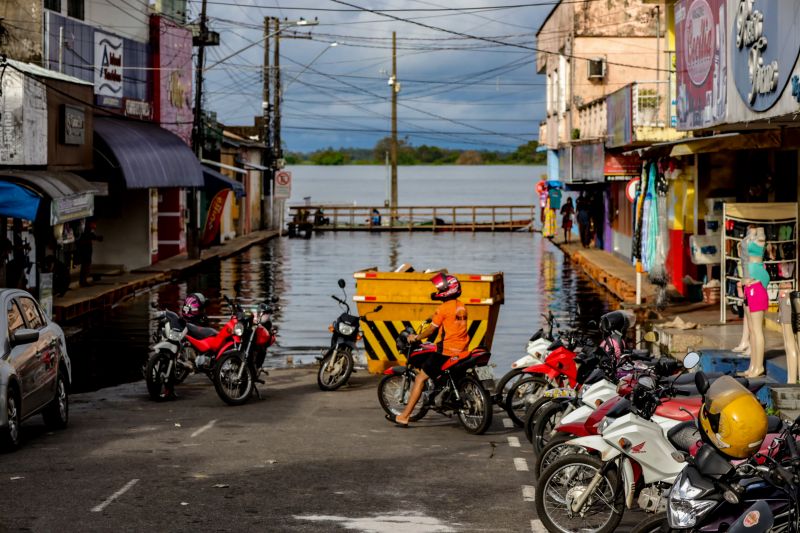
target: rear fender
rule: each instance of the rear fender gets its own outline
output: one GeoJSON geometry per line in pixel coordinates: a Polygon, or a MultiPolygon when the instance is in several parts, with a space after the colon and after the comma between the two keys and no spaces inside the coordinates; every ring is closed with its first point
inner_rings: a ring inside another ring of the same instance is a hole
{"type": "Polygon", "coordinates": [[[401,375],[405,373],[407,369],[407,367],[403,366],[394,366],[385,370],[384,370],[383,374],[386,375],[401,375]]]}
{"type": "Polygon", "coordinates": [[[602,461],[605,462],[612,460],[620,455],[620,451],[612,446],[603,438],[597,435],[581,437],[567,441],[568,444],[582,447],[598,452],[602,461]]]}
{"type": "Polygon", "coordinates": [[[173,343],[167,341],[163,341],[156,344],[152,349],[157,352],[162,350],[166,350],[172,352],[170,353],[177,354],[178,347],[173,343]]]}

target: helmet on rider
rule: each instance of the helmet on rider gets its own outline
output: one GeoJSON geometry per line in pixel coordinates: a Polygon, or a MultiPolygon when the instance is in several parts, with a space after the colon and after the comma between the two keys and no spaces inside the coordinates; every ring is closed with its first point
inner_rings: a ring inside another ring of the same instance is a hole
{"type": "Polygon", "coordinates": [[[757,399],[750,391],[730,376],[722,376],[713,382],[707,392],[699,416],[699,426],[701,437],[731,459],[744,459],[758,451],[767,432],[768,423],[766,412],[757,399]]]}
{"type": "Polygon", "coordinates": [[[185,299],[181,309],[181,313],[182,317],[189,320],[193,320],[201,318],[204,314],[204,310],[206,303],[206,298],[200,293],[193,293],[188,295],[185,299]]]}
{"type": "Polygon", "coordinates": [[[431,300],[448,301],[458,298],[461,294],[461,288],[459,280],[454,276],[447,274],[444,272],[439,272],[431,280],[437,291],[431,294],[431,300]]]}

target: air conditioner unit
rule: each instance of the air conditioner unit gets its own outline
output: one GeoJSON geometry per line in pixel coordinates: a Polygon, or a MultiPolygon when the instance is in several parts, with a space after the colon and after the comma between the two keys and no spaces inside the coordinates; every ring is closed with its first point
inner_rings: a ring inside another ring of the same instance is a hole
{"type": "Polygon", "coordinates": [[[597,57],[598,58],[588,59],[588,79],[601,79],[605,78],[606,74],[606,62],[605,58],[597,57]]]}

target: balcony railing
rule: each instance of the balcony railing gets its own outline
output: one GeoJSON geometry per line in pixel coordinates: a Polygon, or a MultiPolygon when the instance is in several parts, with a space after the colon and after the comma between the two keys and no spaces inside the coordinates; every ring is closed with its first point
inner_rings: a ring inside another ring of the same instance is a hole
{"type": "Polygon", "coordinates": [[[666,81],[651,81],[647,82],[637,82],[632,84],[632,93],[633,103],[632,107],[634,127],[655,127],[664,128],[669,126],[668,114],[669,106],[669,100],[668,95],[669,83],[666,81]]]}

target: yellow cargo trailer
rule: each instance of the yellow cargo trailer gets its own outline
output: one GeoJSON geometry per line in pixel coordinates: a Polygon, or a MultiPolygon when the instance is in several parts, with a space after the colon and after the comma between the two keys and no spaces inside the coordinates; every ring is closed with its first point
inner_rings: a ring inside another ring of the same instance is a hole
{"type": "MultiPolygon", "coordinates": [[[[381,272],[372,269],[355,272],[356,293],[354,297],[360,316],[370,312],[378,305],[383,306],[379,312],[370,314],[361,325],[370,373],[380,373],[392,366],[405,363],[405,356],[397,351],[395,339],[408,325],[417,330],[424,321],[432,316],[440,303],[429,298],[434,289],[430,281],[436,272],[421,273],[417,272],[381,272]]],[[[503,272],[491,274],[454,274],[460,281],[462,289],[461,301],[467,305],[470,341],[469,349],[482,345],[490,350],[500,307],[504,300],[503,272]]]]}

